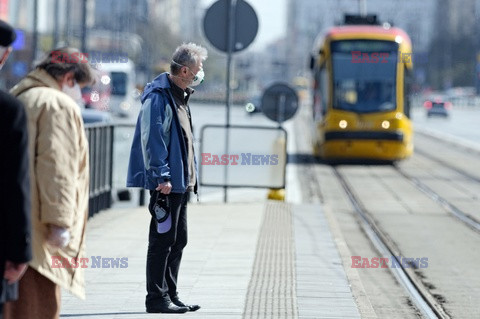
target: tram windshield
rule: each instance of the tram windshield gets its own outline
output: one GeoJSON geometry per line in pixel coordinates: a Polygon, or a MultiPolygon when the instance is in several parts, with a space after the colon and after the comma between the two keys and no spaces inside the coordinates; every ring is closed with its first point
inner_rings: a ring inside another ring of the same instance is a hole
{"type": "Polygon", "coordinates": [[[334,91],[333,108],[341,110],[364,113],[391,111],[396,108],[396,68],[398,60],[398,44],[390,41],[368,40],[347,40],[343,41],[336,41],[331,43],[334,91]]]}

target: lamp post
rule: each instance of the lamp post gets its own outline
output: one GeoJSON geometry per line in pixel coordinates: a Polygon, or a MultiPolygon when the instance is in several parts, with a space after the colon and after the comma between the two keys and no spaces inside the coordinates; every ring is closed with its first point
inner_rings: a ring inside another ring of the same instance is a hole
{"type": "Polygon", "coordinates": [[[37,46],[38,38],[38,0],[34,0],[33,5],[33,27],[32,46],[32,53],[33,61],[36,61],[37,46]]]}
{"type": "Polygon", "coordinates": [[[359,2],[359,12],[361,16],[366,16],[367,14],[367,0],[358,0],[359,2]]]}

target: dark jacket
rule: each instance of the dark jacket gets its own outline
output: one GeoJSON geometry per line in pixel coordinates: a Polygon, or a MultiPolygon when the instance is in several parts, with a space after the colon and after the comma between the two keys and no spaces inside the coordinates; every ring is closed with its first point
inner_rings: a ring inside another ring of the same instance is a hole
{"type": "Polygon", "coordinates": [[[0,159],[0,273],[0,303],[5,302],[6,294],[7,284],[3,277],[6,259],[15,263],[25,263],[32,259],[30,238],[31,234],[30,217],[30,194],[27,127],[25,110],[22,104],[15,98],[0,90],[0,148],[2,152],[0,159]]]}
{"type": "Polygon", "coordinates": [[[171,181],[173,193],[186,193],[189,182],[187,150],[171,90],[172,90],[168,77],[168,73],[162,73],[146,86],[142,98],[142,107],[138,118],[130,155],[127,179],[127,187],[140,187],[151,190],[155,189],[158,185],[166,181],[171,181]]]}

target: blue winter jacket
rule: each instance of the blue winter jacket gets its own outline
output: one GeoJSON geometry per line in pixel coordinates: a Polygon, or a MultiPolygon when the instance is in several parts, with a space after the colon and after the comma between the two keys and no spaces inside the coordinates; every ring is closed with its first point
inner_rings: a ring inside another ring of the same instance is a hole
{"type": "Polygon", "coordinates": [[[168,78],[168,73],[162,73],[151,82],[147,84],[141,99],[142,105],[137,122],[130,155],[127,179],[127,187],[140,187],[151,190],[155,189],[161,182],[171,181],[173,193],[186,193],[189,181],[187,149],[178,117],[168,78]]]}

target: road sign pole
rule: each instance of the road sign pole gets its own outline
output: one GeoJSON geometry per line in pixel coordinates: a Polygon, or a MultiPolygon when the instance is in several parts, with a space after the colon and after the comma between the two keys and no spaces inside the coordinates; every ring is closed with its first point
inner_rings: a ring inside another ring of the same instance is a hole
{"type": "MultiPolygon", "coordinates": [[[[276,83],[266,89],[262,97],[262,111],[266,117],[278,123],[278,128],[282,130],[282,123],[287,120],[293,117],[298,108],[298,97],[295,91],[291,87],[284,83],[276,83]]],[[[267,198],[275,200],[285,200],[285,188],[281,189],[270,189],[267,198]]],[[[280,135],[276,145],[283,145],[283,147],[277,149],[283,149],[285,161],[286,164],[287,158],[286,146],[287,140],[280,135]]],[[[285,177],[286,166],[284,166],[284,175],[285,177]]]]}
{"type": "MultiPolygon", "coordinates": [[[[205,15],[203,24],[206,37],[211,43],[215,47],[221,51],[227,53],[226,97],[226,129],[225,154],[229,153],[229,143],[230,111],[232,101],[231,86],[233,53],[241,51],[247,48],[253,41],[258,31],[258,19],[254,10],[245,0],[218,0],[208,9],[205,15]],[[241,27],[237,26],[236,20],[241,21],[241,27]]],[[[226,165],[224,171],[224,184],[228,186],[228,166],[226,165]]],[[[224,202],[228,201],[227,192],[228,188],[224,185],[224,202]]]]}
{"type": "Polygon", "coordinates": [[[230,0],[228,10],[228,22],[227,45],[227,65],[226,94],[226,125],[228,129],[230,122],[230,118],[231,94],[231,72],[232,62],[233,44],[233,40],[235,36],[235,12],[236,0],[230,0]]]}
{"type": "MultiPolygon", "coordinates": [[[[225,154],[228,154],[229,150],[229,137],[230,115],[230,111],[232,98],[231,93],[231,74],[232,60],[233,44],[233,40],[235,36],[235,14],[236,0],[229,0],[228,13],[228,21],[227,44],[227,65],[226,88],[226,129],[225,154]]],[[[228,165],[226,165],[224,171],[224,175],[225,185],[227,184],[228,178],[228,165]]],[[[228,188],[226,185],[224,188],[224,202],[226,203],[228,200],[228,188]]]]}
{"type": "MultiPolygon", "coordinates": [[[[282,93],[278,95],[277,103],[278,107],[277,122],[278,120],[278,128],[282,130],[282,124],[286,117],[285,115],[286,111],[286,103],[287,97],[285,93],[282,93]]],[[[285,201],[285,189],[273,189],[271,188],[267,196],[268,199],[274,200],[285,201]]],[[[277,144],[281,144],[286,145],[286,141],[280,135],[277,144]]],[[[286,167],[285,165],[283,173],[285,177],[286,171],[286,167]]],[[[287,156],[285,153],[285,159],[287,156]]]]}
{"type": "Polygon", "coordinates": [[[279,95],[279,117],[278,121],[279,127],[282,127],[281,123],[285,120],[286,102],[286,93],[285,95],[284,93],[279,95]]]}

